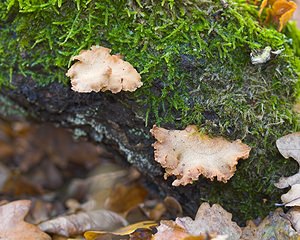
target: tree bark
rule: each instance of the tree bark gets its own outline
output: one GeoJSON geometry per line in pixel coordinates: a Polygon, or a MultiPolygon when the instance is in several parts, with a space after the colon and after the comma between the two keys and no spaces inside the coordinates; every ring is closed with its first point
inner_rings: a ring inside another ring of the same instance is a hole
{"type": "Polygon", "coordinates": [[[210,183],[204,179],[196,184],[183,187],[172,187],[171,183],[173,179],[163,180],[163,171],[159,164],[154,161],[153,154],[153,149],[151,145],[154,141],[150,134],[150,130],[153,125],[146,126],[143,118],[137,115],[138,112],[143,113],[144,109],[140,106],[130,99],[130,93],[126,93],[112,94],[107,92],[103,93],[96,93],[82,94],[74,92],[67,86],[57,83],[53,83],[47,86],[40,86],[32,81],[18,77],[14,83],[14,89],[2,89],[0,101],[0,116],[12,117],[17,114],[25,115],[34,121],[47,122],[51,122],[59,126],[65,127],[73,130],[75,137],[85,136],[91,141],[105,144],[108,148],[113,150],[135,167],[147,178],[149,187],[162,197],[167,196],[173,196],[181,203],[186,214],[193,216],[198,208],[201,195],[210,189],[210,183]],[[5,109],[4,105],[9,105],[5,109]]]}

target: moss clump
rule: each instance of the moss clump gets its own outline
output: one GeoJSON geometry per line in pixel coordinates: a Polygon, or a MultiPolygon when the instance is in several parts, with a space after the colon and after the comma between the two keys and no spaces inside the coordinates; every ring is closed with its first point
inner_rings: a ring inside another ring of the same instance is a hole
{"type": "Polygon", "coordinates": [[[21,74],[34,79],[42,85],[53,81],[68,82],[64,75],[70,62],[70,57],[91,46],[97,44],[112,48],[114,53],[122,53],[129,62],[135,66],[142,75],[144,86],[134,94],[134,98],[143,106],[147,106],[144,116],[147,124],[151,123],[184,127],[188,124],[197,124],[210,134],[223,135],[231,139],[240,138],[253,147],[251,158],[241,163],[236,174],[226,186],[216,183],[211,192],[202,197],[208,201],[219,202],[242,219],[265,215],[280,199],[280,192],[272,186],[280,175],[288,175],[294,167],[279,156],[274,146],[275,139],[289,132],[299,130],[298,118],[291,110],[300,88],[297,84],[300,65],[299,60],[299,31],[291,24],[287,26],[285,35],[273,29],[261,27],[257,21],[257,7],[249,4],[244,0],[228,1],[228,6],[222,5],[221,1],[206,0],[202,1],[146,0],[117,1],[107,0],[7,0],[0,4],[0,82],[7,85],[14,74],[21,74]],[[281,55],[262,65],[251,65],[249,56],[250,52],[270,45],[275,50],[284,49],[281,55]]]}

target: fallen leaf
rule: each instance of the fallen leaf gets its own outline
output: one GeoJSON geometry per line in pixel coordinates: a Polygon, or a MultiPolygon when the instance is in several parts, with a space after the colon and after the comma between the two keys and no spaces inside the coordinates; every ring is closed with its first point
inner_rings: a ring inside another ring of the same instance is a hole
{"type": "Polygon", "coordinates": [[[139,229],[137,230],[131,234],[130,233],[130,237],[129,240],[152,240],[152,231],[147,229],[139,229]]]}
{"type": "Polygon", "coordinates": [[[292,185],[290,190],[285,194],[284,193],[281,197],[282,202],[287,206],[291,207],[292,206],[300,206],[300,184],[294,184],[296,185],[292,185]]]}
{"type": "Polygon", "coordinates": [[[169,213],[170,214],[174,217],[175,216],[181,216],[183,212],[182,207],[178,201],[173,197],[169,196],[167,196],[164,200],[164,204],[166,209],[169,213]]]}
{"type": "Polygon", "coordinates": [[[49,236],[43,232],[36,226],[31,224],[24,221],[24,218],[27,214],[30,208],[31,201],[27,200],[19,200],[17,201],[11,202],[4,205],[0,206],[0,223],[1,221],[0,230],[0,239],[7,240],[51,240],[50,236],[49,236]]]}
{"type": "Polygon", "coordinates": [[[295,2],[287,0],[263,0],[260,7],[259,16],[260,16],[265,8],[267,8],[267,15],[265,21],[265,23],[272,21],[279,25],[278,27],[278,31],[280,32],[289,20],[292,18],[293,14],[297,8],[297,4],[295,2]]]}
{"type": "Polygon", "coordinates": [[[163,203],[159,203],[157,204],[156,204],[154,208],[149,211],[147,215],[148,215],[151,220],[155,220],[156,221],[160,220],[163,215],[166,211],[167,210],[164,204],[163,203]]]}
{"type": "Polygon", "coordinates": [[[79,55],[73,57],[72,60],[78,60],[68,71],[66,75],[71,78],[72,90],[79,92],[90,92],[94,91],[97,92],[110,90],[113,94],[122,91],[120,90],[133,92],[138,88],[142,86],[141,77],[139,73],[135,70],[131,64],[121,59],[120,55],[110,55],[111,50],[107,48],[99,46],[92,46],[90,50],[81,51],[79,55]]]}
{"type": "Polygon", "coordinates": [[[125,177],[127,177],[129,173],[127,169],[122,169],[118,166],[114,164],[108,164],[106,165],[102,165],[98,168],[96,168],[93,175],[85,179],[74,179],[71,183],[68,188],[68,197],[74,198],[79,200],[88,198],[94,200],[97,205],[93,209],[100,208],[104,208],[105,202],[116,183],[121,181],[125,177]]]}
{"type": "MultiPolygon", "coordinates": [[[[218,238],[209,238],[204,235],[200,236],[189,236],[182,239],[183,240],[221,240],[220,238],[216,239],[218,238]]],[[[225,238],[221,238],[224,240],[226,240],[226,235],[225,238]]]]}
{"type": "Polygon", "coordinates": [[[86,240],[93,240],[98,239],[102,236],[108,235],[119,236],[125,236],[129,235],[133,233],[139,229],[146,229],[151,230],[152,228],[157,226],[157,223],[153,221],[143,221],[141,222],[140,222],[124,227],[112,232],[106,231],[88,231],[84,233],[84,238],[85,236],[86,240]]]}
{"type": "MultiPolygon", "coordinates": [[[[299,233],[300,233],[300,207],[295,206],[297,207],[292,207],[288,212],[287,214],[288,218],[292,224],[295,230],[299,233]]],[[[300,239],[300,235],[298,235],[298,239],[296,240],[299,240],[300,239]]]]}
{"type": "Polygon", "coordinates": [[[231,221],[232,215],[226,211],[219,205],[215,203],[212,207],[207,203],[203,203],[199,208],[194,221],[190,217],[176,218],[175,222],[173,221],[161,221],[161,225],[157,228],[158,232],[154,236],[154,240],[172,239],[183,239],[187,237],[194,236],[200,236],[208,234],[212,235],[221,236],[227,236],[228,239],[232,240],[236,240],[240,239],[242,232],[238,225],[234,222],[231,221]]]}
{"type": "Polygon", "coordinates": [[[63,203],[59,201],[55,203],[51,202],[48,198],[48,202],[47,200],[42,200],[38,198],[34,198],[32,201],[30,211],[26,218],[27,221],[34,224],[38,224],[51,218],[55,214],[63,212],[65,210],[64,207],[63,203]]]}
{"type": "Polygon", "coordinates": [[[24,172],[26,172],[35,166],[40,164],[41,161],[45,158],[53,163],[60,168],[66,168],[70,162],[89,168],[99,163],[99,153],[101,153],[101,149],[89,143],[83,141],[79,142],[74,141],[71,133],[64,129],[55,127],[49,124],[44,124],[37,126],[33,126],[26,134],[23,138],[16,139],[15,143],[18,157],[22,159],[19,168],[24,172]]]}
{"type": "Polygon", "coordinates": [[[14,149],[12,145],[8,143],[1,141],[0,142],[0,159],[6,159],[13,156],[14,152],[14,149]]]}
{"type": "Polygon", "coordinates": [[[243,232],[240,240],[268,240],[272,239],[285,240],[299,240],[300,237],[294,229],[292,228],[291,223],[288,219],[288,216],[284,213],[282,209],[278,208],[274,212],[269,214],[258,226],[252,221],[248,221],[247,226],[243,228],[243,232]]]}
{"type": "Polygon", "coordinates": [[[174,240],[224,240],[228,239],[229,240],[227,235],[219,235],[203,233],[203,234],[196,236],[191,235],[185,231],[187,230],[185,229],[174,221],[173,221],[164,220],[160,222],[160,226],[158,227],[157,228],[157,233],[153,236],[152,240],[163,240],[167,239],[174,240]]]}
{"type": "Polygon", "coordinates": [[[29,179],[23,176],[18,172],[14,173],[12,173],[8,178],[2,188],[2,193],[13,196],[35,195],[41,195],[43,191],[41,187],[35,182],[30,181],[29,179]]]}
{"type": "Polygon", "coordinates": [[[121,183],[118,183],[111,191],[109,196],[106,200],[105,204],[105,208],[115,212],[122,213],[124,213],[134,207],[143,202],[148,193],[146,189],[140,185],[139,184],[135,184],[125,185],[121,183]]]}
{"type": "Polygon", "coordinates": [[[241,234],[241,230],[236,223],[231,221],[232,214],[223,209],[219,204],[213,204],[211,208],[208,203],[203,203],[199,208],[196,215],[194,222],[190,225],[189,224],[185,225],[187,229],[195,235],[199,232],[207,232],[211,234],[224,235],[228,235],[228,239],[234,239],[238,238],[241,234]]]}
{"type": "MultiPolygon", "coordinates": [[[[168,239],[177,240],[181,240],[186,239],[191,236],[191,234],[187,232],[187,231],[184,227],[177,223],[177,219],[176,218],[176,222],[169,220],[164,220],[160,221],[160,225],[157,228],[157,233],[154,234],[153,239],[154,240],[163,240],[168,239]]],[[[199,238],[204,240],[205,238],[202,236],[198,236],[201,237],[199,238]]]]}
{"type": "MultiPolygon", "coordinates": [[[[278,139],[276,142],[277,147],[279,151],[285,158],[290,158],[290,157],[294,158],[300,165],[300,132],[296,132],[296,133],[289,134],[278,139]]],[[[300,183],[300,169],[299,172],[296,174],[292,176],[288,177],[282,177],[280,178],[278,183],[275,183],[275,186],[280,189],[288,187],[298,183],[300,183]]]]}
{"type": "Polygon", "coordinates": [[[232,142],[230,142],[221,137],[211,138],[199,132],[196,126],[191,125],[183,130],[168,130],[154,125],[151,132],[157,141],[153,144],[155,151],[154,153],[156,162],[159,162],[166,172],[164,176],[166,178],[171,175],[174,175],[178,178],[171,184],[175,186],[184,185],[191,183],[201,175],[212,180],[216,177],[218,181],[222,181],[226,183],[234,174],[239,159],[244,159],[248,158],[251,148],[239,140],[232,142]]]}
{"type": "Polygon", "coordinates": [[[102,230],[107,231],[115,229],[121,226],[127,225],[127,221],[119,215],[113,212],[106,210],[93,210],[95,211],[84,212],[80,212],[76,214],[72,214],[67,216],[61,216],[51,220],[46,221],[38,225],[40,229],[46,232],[55,234],[67,237],[81,234],[89,230],[102,230]]]}

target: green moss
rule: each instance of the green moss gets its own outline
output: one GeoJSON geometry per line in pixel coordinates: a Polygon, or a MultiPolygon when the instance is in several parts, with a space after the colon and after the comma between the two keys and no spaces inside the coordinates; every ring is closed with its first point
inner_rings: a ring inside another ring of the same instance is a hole
{"type": "Polygon", "coordinates": [[[253,147],[250,158],[239,164],[237,173],[227,185],[215,183],[213,190],[202,197],[212,202],[219,202],[241,219],[246,219],[265,215],[280,199],[280,191],[274,188],[273,184],[280,175],[289,175],[296,166],[280,157],[275,147],[275,140],[280,136],[299,129],[298,117],[291,111],[293,103],[300,92],[299,81],[300,64],[299,57],[299,31],[292,23],[285,28],[285,34],[279,33],[274,29],[261,27],[257,20],[257,7],[247,4],[245,0],[228,1],[229,6],[225,7],[218,1],[209,0],[199,1],[177,1],[171,0],[153,1],[69,0],[8,0],[0,5],[0,83],[8,85],[13,75],[20,74],[32,78],[42,85],[53,81],[68,82],[64,74],[70,63],[70,57],[91,46],[97,44],[112,48],[113,52],[125,55],[126,60],[133,64],[142,75],[143,87],[130,96],[147,109],[143,116],[149,126],[154,123],[176,127],[184,127],[189,124],[196,124],[211,135],[222,135],[232,139],[239,138],[253,147]],[[285,49],[281,54],[262,65],[252,65],[250,61],[250,51],[263,48],[270,45],[273,50],[285,49]]]}

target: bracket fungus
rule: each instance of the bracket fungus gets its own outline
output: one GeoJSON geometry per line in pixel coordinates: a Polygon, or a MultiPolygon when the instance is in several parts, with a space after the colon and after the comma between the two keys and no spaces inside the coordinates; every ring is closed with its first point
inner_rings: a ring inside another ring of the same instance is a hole
{"type": "Polygon", "coordinates": [[[109,90],[113,93],[117,93],[123,90],[132,92],[142,86],[141,76],[131,64],[121,59],[121,55],[110,55],[111,50],[107,48],[99,46],[92,46],[90,50],[82,50],[79,55],[73,57],[72,60],[79,60],[73,64],[66,74],[71,80],[72,90],[79,92],[90,92],[94,91],[96,92],[109,90]]]}
{"type": "Polygon", "coordinates": [[[150,131],[157,141],[153,144],[155,151],[154,153],[156,161],[160,163],[163,168],[165,168],[165,180],[169,175],[174,175],[178,178],[171,184],[174,186],[185,185],[191,183],[201,175],[212,180],[216,177],[218,181],[222,181],[226,183],[234,174],[239,159],[244,159],[248,158],[251,148],[239,140],[232,142],[230,142],[221,137],[211,138],[206,135],[199,133],[197,126],[191,125],[187,126],[185,130],[169,130],[155,126],[150,131]]]}

